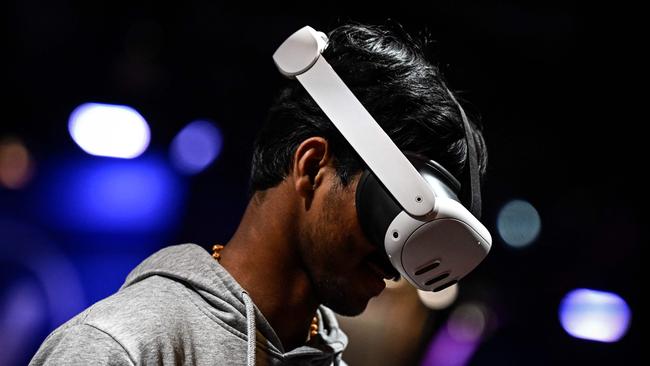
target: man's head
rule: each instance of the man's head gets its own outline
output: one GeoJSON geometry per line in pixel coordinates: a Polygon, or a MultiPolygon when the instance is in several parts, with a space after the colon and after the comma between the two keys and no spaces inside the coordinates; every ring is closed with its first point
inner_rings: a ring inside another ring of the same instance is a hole
{"type": "MultiPolygon", "coordinates": [[[[361,159],[302,87],[295,81],[284,88],[271,108],[267,122],[259,133],[255,142],[249,193],[260,201],[266,189],[289,182],[300,206],[295,222],[298,234],[296,240],[302,266],[310,279],[320,302],[345,315],[353,315],[362,312],[370,298],[381,291],[383,283],[377,273],[396,274],[383,255],[382,248],[373,247],[362,232],[357,218],[354,198],[356,185],[365,165],[361,159]]],[[[373,26],[349,25],[337,28],[329,34],[329,45],[323,55],[351,90],[401,150],[414,152],[435,160],[446,168],[462,182],[466,182],[466,163],[467,149],[463,124],[458,108],[450,97],[438,69],[426,61],[419,46],[403,33],[373,26]]],[[[487,158],[481,133],[476,128],[472,133],[477,147],[480,171],[484,172],[487,158]]]]}

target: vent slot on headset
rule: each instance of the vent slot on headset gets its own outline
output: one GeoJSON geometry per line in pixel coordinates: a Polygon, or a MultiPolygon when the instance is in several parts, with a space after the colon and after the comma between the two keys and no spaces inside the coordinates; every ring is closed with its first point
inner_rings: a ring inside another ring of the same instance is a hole
{"type": "Polygon", "coordinates": [[[426,282],[425,283],[426,286],[428,286],[434,283],[444,279],[448,277],[449,275],[449,273],[445,273],[441,275],[429,280],[426,282]]]}
{"type": "Polygon", "coordinates": [[[449,282],[434,289],[433,292],[438,292],[443,290],[457,283],[459,281],[455,280],[453,280],[449,282]]]}
{"type": "Polygon", "coordinates": [[[440,261],[436,261],[420,269],[415,272],[415,275],[420,275],[424,273],[432,270],[440,265],[440,261]]]}

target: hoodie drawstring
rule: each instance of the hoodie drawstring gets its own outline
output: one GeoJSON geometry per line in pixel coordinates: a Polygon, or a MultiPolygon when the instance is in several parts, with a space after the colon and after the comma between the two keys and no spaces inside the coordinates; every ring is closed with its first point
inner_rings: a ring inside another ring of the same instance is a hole
{"type": "Polygon", "coordinates": [[[247,366],[255,366],[256,333],[255,315],[253,302],[247,292],[243,291],[242,294],[246,309],[247,327],[247,366]]]}

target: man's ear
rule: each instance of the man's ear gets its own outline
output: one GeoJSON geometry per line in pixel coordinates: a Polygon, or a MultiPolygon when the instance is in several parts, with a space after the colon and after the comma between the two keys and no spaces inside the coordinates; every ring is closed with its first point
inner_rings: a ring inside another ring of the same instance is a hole
{"type": "Polygon", "coordinates": [[[322,137],[315,136],[304,140],[297,148],[293,157],[292,176],[296,192],[303,197],[311,197],[315,189],[322,184],[325,172],[325,167],[330,164],[332,158],[328,141],[322,137]]]}

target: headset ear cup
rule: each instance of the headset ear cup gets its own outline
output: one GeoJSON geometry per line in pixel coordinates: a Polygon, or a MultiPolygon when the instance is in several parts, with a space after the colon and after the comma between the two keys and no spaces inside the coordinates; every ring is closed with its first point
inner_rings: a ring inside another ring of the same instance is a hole
{"type": "Polygon", "coordinates": [[[367,239],[373,244],[384,250],[384,242],[386,233],[391,223],[402,210],[397,201],[393,198],[370,170],[366,169],[360,178],[356,189],[355,200],[358,220],[367,239]]]}

